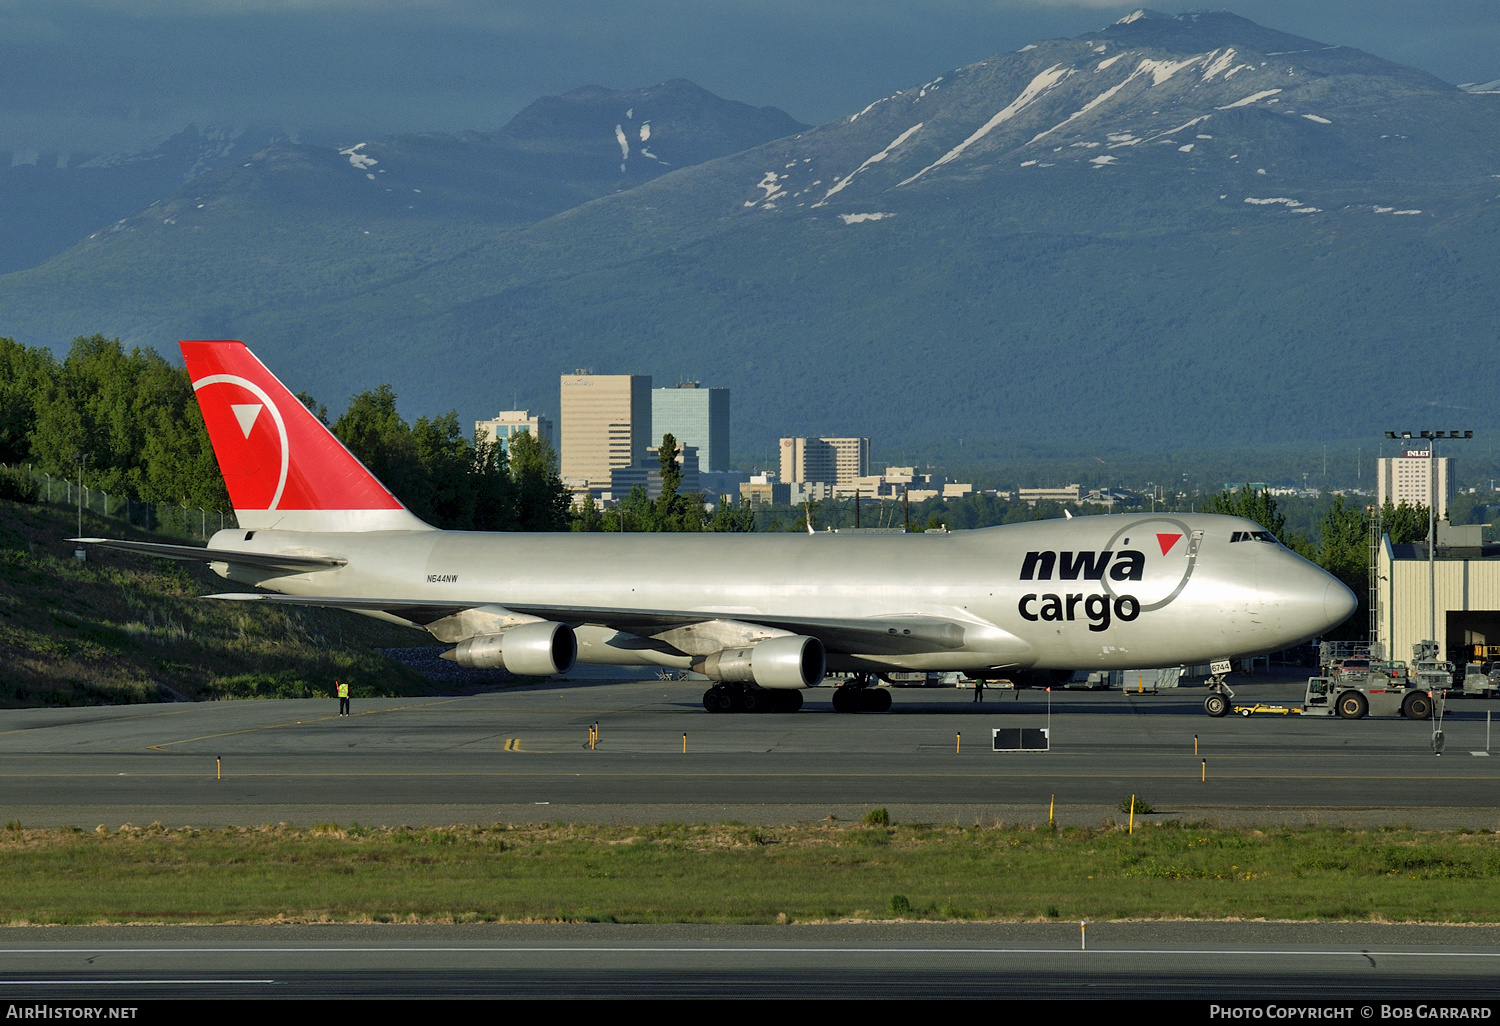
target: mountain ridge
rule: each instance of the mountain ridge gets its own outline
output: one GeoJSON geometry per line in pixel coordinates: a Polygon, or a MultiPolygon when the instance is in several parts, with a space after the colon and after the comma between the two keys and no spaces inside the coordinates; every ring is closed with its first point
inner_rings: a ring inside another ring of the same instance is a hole
{"type": "MultiPolygon", "coordinates": [[[[888,439],[999,438],[1037,430],[1080,447],[1112,441],[1257,444],[1296,433],[1346,439],[1451,405],[1494,373],[1471,357],[1472,339],[1493,337],[1499,107],[1494,100],[1355,50],[1265,30],[1233,15],[1146,15],[1071,39],[1047,40],[944,73],[840,119],[606,194],[526,224],[451,230],[424,260],[406,263],[372,248],[362,274],[334,264],[321,287],[241,303],[223,281],[161,310],[140,299],[120,320],[145,341],[187,324],[244,337],[281,372],[325,397],[394,379],[408,409],[484,414],[515,389],[533,409],[555,410],[557,374],[578,365],[669,376],[681,368],[736,390],[736,448],[757,447],[781,433],[860,433],[888,439]],[[1415,338],[1434,369],[1414,393],[1350,407],[1328,396],[1370,392],[1407,359],[1415,338]],[[1301,53],[1260,53],[1231,32],[1301,53]]],[[[0,278],[0,302],[13,310],[77,288],[106,265],[74,255],[41,274],[0,278]]]]}
{"type": "Polygon", "coordinates": [[[77,154],[65,151],[0,151],[0,211],[4,211],[4,232],[0,232],[0,274],[32,267],[67,249],[87,234],[133,214],[198,176],[287,137],[284,133],[257,127],[198,126],[192,123],[149,150],[120,153],[77,154]]]}

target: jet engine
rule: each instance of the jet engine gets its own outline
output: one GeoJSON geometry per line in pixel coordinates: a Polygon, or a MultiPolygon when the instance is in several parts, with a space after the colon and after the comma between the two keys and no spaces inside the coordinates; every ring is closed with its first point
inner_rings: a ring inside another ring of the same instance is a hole
{"type": "Polygon", "coordinates": [[[715,681],[751,683],[765,689],[797,689],[815,687],[822,681],[826,671],[826,654],[823,644],[816,638],[792,635],[767,638],[748,646],[725,649],[694,661],[691,668],[715,681]]]}
{"type": "Polygon", "coordinates": [[[573,630],[565,624],[546,621],[522,623],[499,634],[481,635],[463,641],[454,649],[442,653],[442,657],[467,668],[480,669],[502,668],[514,674],[546,676],[567,672],[575,663],[577,652],[577,643],[573,630]]]}

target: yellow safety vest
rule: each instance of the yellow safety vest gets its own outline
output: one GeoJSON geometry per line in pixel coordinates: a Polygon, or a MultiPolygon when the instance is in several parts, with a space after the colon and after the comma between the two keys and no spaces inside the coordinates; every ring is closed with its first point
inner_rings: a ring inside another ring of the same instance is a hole
{"type": "Polygon", "coordinates": [[[343,699],[349,697],[349,684],[340,682],[337,686],[337,697],[343,699]]]}

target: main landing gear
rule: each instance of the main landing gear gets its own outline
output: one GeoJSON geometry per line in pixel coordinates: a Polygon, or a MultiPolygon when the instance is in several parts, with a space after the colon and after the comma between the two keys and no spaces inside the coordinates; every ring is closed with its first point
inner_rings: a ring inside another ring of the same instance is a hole
{"type": "Polygon", "coordinates": [[[835,711],[841,713],[870,712],[887,712],[891,707],[892,701],[889,691],[871,686],[874,678],[867,674],[859,674],[835,690],[832,702],[835,711]]]}
{"type": "Polygon", "coordinates": [[[703,694],[703,705],[709,713],[795,713],[803,707],[803,697],[800,690],[773,690],[740,683],[718,683],[703,694]]]}

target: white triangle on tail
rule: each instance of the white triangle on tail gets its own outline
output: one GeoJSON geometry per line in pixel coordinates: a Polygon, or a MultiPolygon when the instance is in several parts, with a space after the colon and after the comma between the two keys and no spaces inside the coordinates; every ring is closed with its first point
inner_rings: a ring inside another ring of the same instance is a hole
{"type": "Polygon", "coordinates": [[[263,407],[263,404],[232,404],[231,408],[243,434],[247,439],[263,407]]]}

